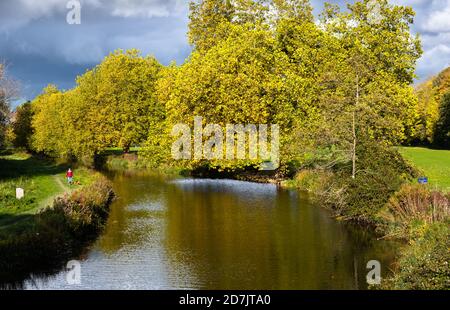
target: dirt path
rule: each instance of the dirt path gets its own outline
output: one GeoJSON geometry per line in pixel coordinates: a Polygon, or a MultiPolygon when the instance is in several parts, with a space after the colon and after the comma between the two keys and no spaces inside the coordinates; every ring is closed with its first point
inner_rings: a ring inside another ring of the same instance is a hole
{"type": "Polygon", "coordinates": [[[70,192],[73,190],[71,189],[64,184],[58,176],[59,175],[53,175],[53,178],[60,187],[64,192],[70,192]]]}
{"type": "Polygon", "coordinates": [[[37,210],[48,207],[51,207],[55,198],[59,196],[64,193],[69,193],[73,190],[66,185],[65,185],[58,176],[59,175],[53,175],[52,177],[55,182],[61,190],[60,192],[54,195],[49,197],[42,202],[37,210]]]}

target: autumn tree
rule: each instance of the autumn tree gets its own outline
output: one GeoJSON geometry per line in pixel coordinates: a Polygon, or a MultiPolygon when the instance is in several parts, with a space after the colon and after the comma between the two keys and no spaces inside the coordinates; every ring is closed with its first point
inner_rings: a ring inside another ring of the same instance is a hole
{"type": "Polygon", "coordinates": [[[189,42],[197,51],[205,51],[211,48],[221,41],[227,38],[232,31],[231,25],[242,25],[246,24],[256,26],[262,24],[267,18],[268,6],[265,0],[203,0],[199,1],[194,1],[190,2],[189,27],[188,36],[189,42]]]}
{"type": "Polygon", "coordinates": [[[156,99],[155,86],[161,67],[154,57],[142,57],[137,50],[124,51],[117,51],[106,57],[100,65],[78,78],[76,90],[74,94],[75,106],[79,111],[85,112],[74,123],[87,124],[88,128],[84,127],[89,133],[90,139],[97,142],[92,151],[96,152],[108,147],[121,147],[127,151],[132,145],[137,145],[146,140],[152,118],[158,114],[159,107],[156,99]]]}
{"type": "Polygon", "coordinates": [[[322,97],[324,116],[329,120],[333,120],[336,130],[332,131],[338,135],[341,146],[348,149],[352,164],[352,177],[355,178],[357,171],[357,142],[373,140],[388,144],[394,144],[406,140],[406,129],[412,127],[415,121],[417,104],[411,86],[414,76],[415,64],[421,53],[419,38],[410,36],[410,26],[413,21],[414,12],[411,8],[391,5],[385,0],[363,0],[348,5],[348,11],[342,13],[337,7],[327,6],[322,17],[321,22],[326,31],[339,40],[339,45],[334,58],[327,64],[327,68],[319,81],[325,87],[322,97]],[[330,105],[336,108],[327,109],[330,105]],[[336,117],[338,110],[341,115],[336,117]]]}
{"type": "Polygon", "coordinates": [[[147,140],[151,125],[159,121],[162,109],[156,98],[156,84],[162,66],[152,57],[142,57],[137,50],[124,51],[117,51],[106,57],[103,62],[77,79],[77,86],[73,89],[62,93],[53,86],[48,86],[32,103],[35,114],[32,121],[35,132],[33,139],[33,144],[36,150],[51,155],[69,157],[74,156],[78,158],[91,157],[110,147],[121,147],[127,152],[132,145],[139,145],[147,140]]]}
{"type": "Polygon", "coordinates": [[[205,123],[221,125],[223,129],[228,124],[278,124],[282,131],[283,140],[295,115],[295,108],[285,93],[286,76],[283,71],[288,65],[288,60],[285,54],[279,51],[274,36],[265,27],[255,28],[251,25],[245,25],[232,25],[229,36],[205,52],[194,51],[189,60],[173,75],[166,101],[168,123],[172,125],[179,123],[192,124],[195,116],[200,116],[204,118],[205,123]]]}
{"type": "Polygon", "coordinates": [[[4,97],[4,95],[0,94],[0,149],[4,147],[6,131],[6,126],[9,115],[9,106],[7,102],[4,97]]]}
{"type": "Polygon", "coordinates": [[[415,91],[418,98],[418,115],[419,117],[415,125],[414,132],[410,138],[410,142],[417,142],[427,144],[432,144],[434,139],[434,135],[436,126],[439,116],[439,104],[440,102],[436,95],[436,90],[434,86],[433,79],[429,79],[423,83],[418,86],[415,91]]]}
{"type": "Polygon", "coordinates": [[[280,21],[288,21],[296,23],[314,22],[313,9],[311,5],[309,0],[273,0],[269,1],[270,13],[270,18],[277,23],[280,21]]]}
{"type": "Polygon", "coordinates": [[[288,61],[278,62],[280,68],[278,72],[282,79],[282,91],[276,95],[283,97],[283,105],[278,105],[279,109],[284,113],[292,116],[287,123],[281,124],[291,132],[285,136],[285,143],[282,149],[283,157],[301,166],[307,158],[316,156],[318,135],[313,134],[316,129],[325,125],[320,114],[321,107],[319,103],[320,96],[323,90],[319,80],[320,75],[325,69],[325,63],[334,59],[336,47],[338,41],[318,27],[312,16],[312,8],[307,0],[289,1],[282,0],[273,2],[277,9],[273,12],[276,17],[273,32],[277,49],[288,61]]]}
{"type": "Polygon", "coordinates": [[[434,100],[438,102],[439,106],[438,117],[436,121],[435,129],[434,134],[434,144],[440,147],[450,148],[450,68],[446,68],[434,79],[433,84],[433,88],[435,91],[434,100]]]}
{"type": "Polygon", "coordinates": [[[48,85],[39,96],[32,101],[33,116],[32,123],[32,127],[34,131],[32,138],[32,146],[34,151],[44,153],[51,156],[65,156],[68,152],[66,124],[63,120],[62,112],[65,111],[64,98],[63,93],[59,91],[55,85],[48,85]]]}
{"type": "Polygon", "coordinates": [[[139,155],[145,157],[147,166],[152,167],[158,167],[164,164],[168,165],[172,164],[170,151],[172,142],[171,131],[172,126],[167,117],[167,113],[166,104],[170,99],[174,90],[176,79],[179,68],[174,62],[161,70],[160,76],[156,84],[156,94],[158,103],[158,109],[155,109],[153,117],[149,127],[148,138],[139,151],[139,155]]]}

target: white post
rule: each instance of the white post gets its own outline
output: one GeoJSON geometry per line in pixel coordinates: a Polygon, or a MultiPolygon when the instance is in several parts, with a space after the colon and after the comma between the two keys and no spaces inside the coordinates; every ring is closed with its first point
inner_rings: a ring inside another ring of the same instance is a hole
{"type": "Polygon", "coordinates": [[[16,198],[19,200],[23,198],[24,196],[24,189],[20,188],[16,188],[16,198]]]}

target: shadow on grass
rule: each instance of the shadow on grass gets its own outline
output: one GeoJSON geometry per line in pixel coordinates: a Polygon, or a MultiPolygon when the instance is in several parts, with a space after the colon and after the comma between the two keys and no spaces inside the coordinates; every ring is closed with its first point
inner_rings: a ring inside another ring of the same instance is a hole
{"type": "Polygon", "coordinates": [[[1,215],[0,219],[4,225],[0,230],[0,289],[21,289],[24,280],[28,278],[31,272],[35,272],[40,275],[50,273],[60,268],[64,257],[68,255],[66,246],[68,238],[68,231],[60,228],[68,224],[68,220],[52,210],[48,210],[41,214],[31,215],[1,215]]]}
{"type": "Polygon", "coordinates": [[[52,175],[62,173],[69,167],[67,164],[56,164],[52,161],[48,159],[45,159],[34,156],[32,156],[26,159],[0,158],[0,181],[5,180],[9,180],[22,177],[32,177],[39,176],[52,175]]]}
{"type": "Polygon", "coordinates": [[[0,214],[0,240],[4,239],[8,235],[20,233],[29,229],[33,222],[34,215],[30,214],[9,214],[0,214]]]}

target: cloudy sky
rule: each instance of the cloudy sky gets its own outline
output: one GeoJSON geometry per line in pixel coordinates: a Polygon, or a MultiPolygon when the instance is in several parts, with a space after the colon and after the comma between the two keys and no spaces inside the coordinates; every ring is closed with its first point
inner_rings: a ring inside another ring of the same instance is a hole
{"type": "MultiPolygon", "coordinates": [[[[63,89],[71,88],[74,84],[75,77],[100,62],[103,57],[116,49],[138,48],[145,54],[154,54],[164,65],[174,60],[181,65],[191,51],[186,38],[188,15],[188,0],[81,0],[81,25],[69,25],[66,21],[66,16],[69,11],[66,7],[68,0],[0,0],[0,58],[8,62],[10,74],[22,82],[23,99],[31,99],[38,94],[43,87],[52,82],[63,89]]],[[[390,0],[394,3],[413,6],[417,13],[413,31],[421,34],[425,53],[418,65],[417,74],[421,80],[433,75],[450,65],[450,0],[390,0]]],[[[324,1],[312,0],[316,13],[320,12],[324,1]]],[[[329,0],[328,2],[343,4],[344,0],[329,0]]]]}

